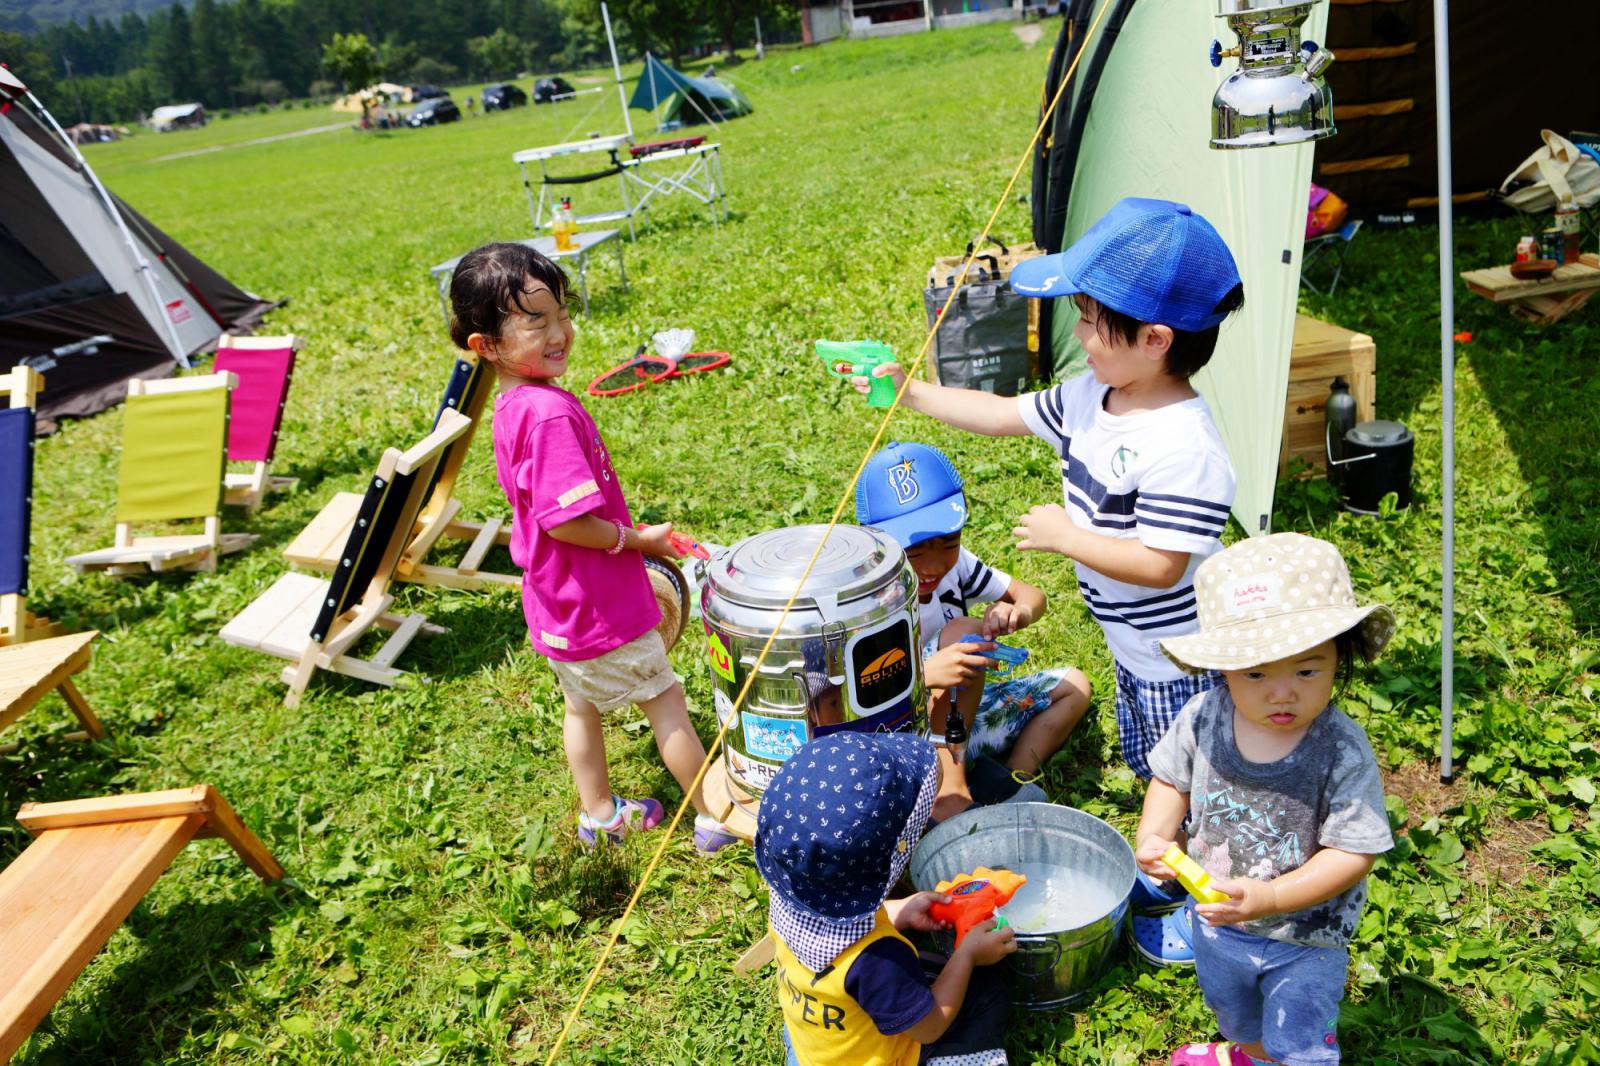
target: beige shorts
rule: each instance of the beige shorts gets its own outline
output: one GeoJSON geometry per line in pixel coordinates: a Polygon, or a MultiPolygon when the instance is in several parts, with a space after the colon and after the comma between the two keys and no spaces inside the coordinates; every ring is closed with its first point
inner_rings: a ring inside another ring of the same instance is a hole
{"type": "Polygon", "coordinates": [[[653,629],[634,640],[595,658],[581,661],[548,660],[566,694],[589,702],[602,712],[653,699],[680,682],[669,663],[661,636],[653,629]]]}

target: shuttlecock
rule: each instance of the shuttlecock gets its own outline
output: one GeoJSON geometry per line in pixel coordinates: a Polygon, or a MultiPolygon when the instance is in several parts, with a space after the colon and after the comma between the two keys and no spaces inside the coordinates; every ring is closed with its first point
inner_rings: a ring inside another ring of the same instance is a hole
{"type": "Polygon", "coordinates": [[[654,333],[652,338],[653,348],[656,354],[667,359],[678,359],[689,351],[696,338],[695,331],[691,329],[675,328],[654,333]]]}

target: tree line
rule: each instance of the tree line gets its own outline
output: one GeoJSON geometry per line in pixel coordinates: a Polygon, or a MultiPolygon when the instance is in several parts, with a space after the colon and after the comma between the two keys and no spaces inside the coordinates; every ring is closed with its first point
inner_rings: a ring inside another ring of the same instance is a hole
{"type": "MultiPolygon", "coordinates": [[[[293,98],[330,96],[347,89],[350,76],[367,74],[404,84],[446,84],[463,79],[512,77],[523,71],[557,72],[609,59],[597,0],[245,0],[191,0],[141,15],[131,10],[115,20],[94,18],[48,26],[28,35],[0,30],[0,56],[63,121],[128,122],[165,103],[199,101],[214,110],[278,103],[293,98]],[[351,47],[361,50],[368,64],[346,62],[351,47]]],[[[696,48],[750,46],[758,16],[767,41],[798,38],[798,0],[609,0],[609,10],[623,58],[650,51],[676,62],[696,48]]]]}

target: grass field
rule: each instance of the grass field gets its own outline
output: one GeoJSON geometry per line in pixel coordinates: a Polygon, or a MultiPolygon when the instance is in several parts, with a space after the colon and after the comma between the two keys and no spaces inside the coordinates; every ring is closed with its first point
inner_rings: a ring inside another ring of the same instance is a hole
{"type": "MultiPolygon", "coordinates": [[[[249,146],[240,143],[337,121],[322,109],[237,116],[202,131],[93,147],[89,155],[110,187],[238,283],[289,302],[268,324],[306,337],[278,459],[301,483],[249,521],[263,541],[209,574],[122,581],[72,575],[62,558],[109,542],[121,412],[68,424],[38,450],[32,599],[58,621],[106,633],[81,687],[115,735],[94,747],[59,742],[69,716],[53,699],[6,734],[22,746],[0,760],[0,811],[23,803],[213,781],[282,860],[303,892],[273,896],[216,843],[188,848],[40,1028],[19,1063],[489,1063],[542,1061],[649,853],[646,840],[609,854],[578,851],[554,677],[528,649],[517,595],[401,589],[398,600],[451,630],[418,640],[401,664],[429,680],[387,691],[320,674],[299,711],[284,710],[277,661],[222,645],[216,631],[286,567],[280,550],[334,492],[359,487],[384,448],[416,440],[431,420],[452,356],[427,267],[489,239],[526,237],[530,227],[512,151],[619,127],[612,93],[424,130],[367,135],[343,130],[249,146]],[[158,157],[214,144],[228,149],[157,162],[158,157]]],[[[1434,230],[1363,233],[1336,298],[1309,298],[1305,309],[1378,338],[1380,412],[1418,433],[1417,506],[1376,520],[1343,515],[1319,482],[1282,486],[1276,525],[1329,537],[1345,551],[1363,594],[1392,603],[1403,622],[1391,655],[1345,700],[1384,761],[1400,847],[1377,866],[1341,1030],[1348,1061],[1395,1063],[1595,1062],[1600,982],[1600,834],[1594,826],[1600,604],[1595,311],[1539,331],[1458,290],[1463,345],[1458,378],[1458,739],[1463,778],[1437,784],[1440,410],[1434,230]]],[[[599,255],[569,383],[575,390],[666,326],[694,327],[703,347],[734,352],[731,370],[591,403],[636,513],[723,544],[778,525],[826,519],[874,429],[865,407],[809,357],[812,338],[871,335],[913,351],[923,337],[920,284],[931,257],[961,248],[987,217],[1032,130],[1048,44],[1026,47],[1004,26],[792,51],[722,69],[745,88],[757,112],[719,130],[733,219],[716,231],[686,202],[667,201],[627,256],[628,292],[599,255]]],[[[701,860],[684,834],[673,845],[563,1054],[573,1063],[778,1063],[778,1014],[768,981],[735,978],[730,962],[764,928],[765,894],[745,848],[701,860]]],[[[946,447],[968,478],[971,547],[1050,594],[1053,611],[1026,636],[1037,662],[1081,664],[1108,694],[1111,662],[1063,564],[1012,548],[1011,517],[1059,494],[1052,456],[1024,440],[976,440],[905,413],[895,432],[946,447]]],[[[1013,1062],[1157,1064],[1177,1042],[1211,1033],[1194,978],[1122,962],[1081,1010],[1018,1019],[1013,1062]]],[[[1047,769],[1051,795],[1131,829],[1142,793],[1116,756],[1109,699],[1099,695],[1095,712],[1047,769]]],[[[620,714],[607,731],[618,789],[678,799],[642,722],[620,714]]],[[[485,431],[459,486],[467,514],[503,514],[485,431]]],[[[1501,262],[1522,226],[1512,221],[1459,226],[1461,264],[1501,262]]],[[[703,736],[713,733],[708,670],[691,638],[674,655],[703,736]]],[[[1013,194],[995,231],[1025,237],[1029,208],[1013,194]]],[[[0,863],[25,846],[24,831],[0,823],[0,863]]]]}

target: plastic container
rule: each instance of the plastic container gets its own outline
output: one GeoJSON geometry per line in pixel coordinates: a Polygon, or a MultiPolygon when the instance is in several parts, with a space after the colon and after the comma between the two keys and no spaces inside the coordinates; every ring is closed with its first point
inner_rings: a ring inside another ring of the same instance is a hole
{"type": "Polygon", "coordinates": [[[552,229],[556,250],[561,251],[573,251],[578,246],[575,237],[577,230],[576,218],[571,208],[571,199],[564,198],[555,212],[552,221],[552,229]]]}

